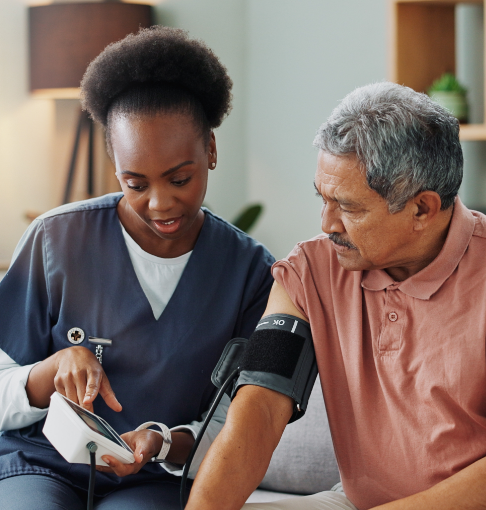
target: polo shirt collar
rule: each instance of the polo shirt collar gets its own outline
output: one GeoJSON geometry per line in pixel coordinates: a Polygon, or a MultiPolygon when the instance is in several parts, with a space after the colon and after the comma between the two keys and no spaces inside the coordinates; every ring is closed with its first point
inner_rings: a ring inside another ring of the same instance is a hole
{"type": "Polygon", "coordinates": [[[409,296],[420,299],[427,300],[439,289],[455,270],[467,249],[475,227],[475,220],[472,214],[462,203],[457,196],[454,205],[454,209],[445,243],[438,255],[430,264],[414,275],[401,282],[395,282],[392,277],[383,270],[363,271],[361,286],[365,289],[375,291],[383,290],[388,287],[397,288],[409,296]]]}

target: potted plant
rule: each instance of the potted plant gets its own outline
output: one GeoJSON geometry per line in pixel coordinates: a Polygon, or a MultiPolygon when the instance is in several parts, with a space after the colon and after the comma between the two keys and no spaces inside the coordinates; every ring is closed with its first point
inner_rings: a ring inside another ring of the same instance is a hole
{"type": "MultiPolygon", "coordinates": [[[[247,233],[254,227],[263,211],[263,205],[258,203],[252,205],[246,206],[231,223],[238,228],[244,232],[247,233]]],[[[207,203],[204,203],[203,206],[211,210],[212,210],[207,203]]]]}
{"type": "Polygon", "coordinates": [[[253,204],[255,205],[247,206],[232,222],[232,224],[241,230],[245,232],[249,232],[257,221],[263,210],[263,206],[260,204],[253,204]]]}
{"type": "Polygon", "coordinates": [[[466,96],[466,90],[458,81],[452,73],[444,73],[441,77],[434,82],[428,90],[428,95],[436,102],[448,110],[461,122],[467,122],[468,114],[468,106],[466,96]]]}

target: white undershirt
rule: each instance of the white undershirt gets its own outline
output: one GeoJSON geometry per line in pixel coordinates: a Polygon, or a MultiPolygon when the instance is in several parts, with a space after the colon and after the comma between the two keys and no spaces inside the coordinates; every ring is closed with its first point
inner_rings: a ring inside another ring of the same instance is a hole
{"type": "MultiPolygon", "coordinates": [[[[177,286],[184,270],[191,255],[192,251],[175,258],[169,259],[159,258],[144,251],[129,235],[120,223],[131,261],[140,284],[151,306],[155,319],[159,319],[177,286]]],[[[44,418],[47,413],[47,409],[40,409],[30,406],[25,389],[30,372],[36,364],[20,366],[0,348],[0,431],[19,429],[30,425],[44,418]]],[[[194,478],[206,452],[225,423],[226,415],[231,399],[225,394],[215,413],[205,433],[192,463],[189,477],[194,478]]],[[[195,438],[203,423],[195,421],[188,425],[182,425],[172,428],[171,431],[183,430],[191,432],[195,438]]],[[[182,476],[182,470],[177,466],[167,463],[160,466],[175,475],[182,476]]]]}
{"type": "Polygon", "coordinates": [[[122,226],[122,231],[134,269],[140,284],[152,308],[156,320],[158,320],[170,299],[177,285],[191,255],[192,251],[175,258],[160,258],[146,252],[134,241],[122,226]]]}

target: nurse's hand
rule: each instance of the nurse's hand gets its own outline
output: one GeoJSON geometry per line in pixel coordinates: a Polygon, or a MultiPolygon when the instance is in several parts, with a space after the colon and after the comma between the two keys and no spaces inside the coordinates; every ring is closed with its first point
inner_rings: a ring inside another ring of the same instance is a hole
{"type": "Polygon", "coordinates": [[[104,370],[94,355],[89,349],[79,346],[73,346],[57,352],[42,362],[36,365],[30,372],[26,387],[26,391],[31,406],[41,408],[48,408],[50,396],[55,390],[88,410],[93,411],[93,402],[99,393],[110,408],[117,412],[121,411],[122,407],[116,398],[104,370]]]}
{"type": "Polygon", "coordinates": [[[163,440],[161,434],[149,429],[130,432],[126,433],[121,436],[128,445],[132,449],[135,460],[133,464],[124,464],[108,454],[101,457],[110,467],[97,466],[97,470],[104,472],[114,473],[120,477],[137,473],[153,457],[158,455],[162,447],[163,440]]]}
{"type": "MultiPolygon", "coordinates": [[[[96,466],[99,471],[114,473],[121,477],[130,474],[136,473],[153,457],[158,455],[162,447],[162,437],[159,433],[149,429],[125,433],[121,436],[130,447],[134,453],[135,462],[131,464],[124,464],[109,455],[105,455],[101,458],[111,467],[106,467],[96,466]]],[[[191,432],[187,431],[177,431],[171,433],[172,442],[166,460],[167,461],[174,464],[184,465],[188,457],[194,443],[194,438],[191,432]]]]}
{"type": "Polygon", "coordinates": [[[106,375],[101,365],[94,354],[87,348],[79,346],[74,346],[58,352],[58,369],[54,379],[55,388],[58,392],[87,409],[93,412],[93,402],[99,393],[109,407],[118,412],[122,410],[122,407],[116,398],[106,375]]]}

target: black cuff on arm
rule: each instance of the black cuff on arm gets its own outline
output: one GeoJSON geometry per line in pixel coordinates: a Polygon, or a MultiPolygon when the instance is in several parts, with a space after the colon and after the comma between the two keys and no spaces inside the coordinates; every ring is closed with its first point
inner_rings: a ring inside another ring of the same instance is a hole
{"type": "Polygon", "coordinates": [[[248,342],[240,364],[240,375],[236,382],[232,394],[233,398],[241,386],[249,384],[264,387],[286,395],[294,400],[294,412],[289,423],[301,418],[304,414],[317,374],[317,367],[311,332],[308,323],[296,317],[284,314],[274,314],[262,318],[248,342]]]}

